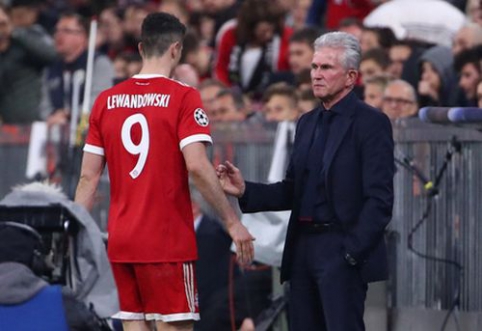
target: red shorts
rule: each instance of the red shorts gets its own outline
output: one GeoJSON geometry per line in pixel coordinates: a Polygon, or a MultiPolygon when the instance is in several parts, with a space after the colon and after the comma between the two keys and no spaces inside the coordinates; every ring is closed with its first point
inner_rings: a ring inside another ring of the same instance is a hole
{"type": "Polygon", "coordinates": [[[112,263],[112,269],[118,290],[121,311],[112,317],[124,320],[160,320],[166,322],[170,322],[190,320],[199,320],[198,294],[193,262],[180,262],[176,263],[112,263]]]}

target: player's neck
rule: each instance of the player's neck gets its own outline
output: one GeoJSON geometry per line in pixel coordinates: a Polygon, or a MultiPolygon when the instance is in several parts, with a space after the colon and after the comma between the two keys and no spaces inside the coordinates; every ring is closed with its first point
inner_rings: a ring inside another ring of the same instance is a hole
{"type": "Polygon", "coordinates": [[[139,73],[140,74],[157,74],[162,75],[168,77],[170,77],[172,70],[172,63],[163,58],[153,58],[151,59],[145,59],[143,63],[143,65],[139,73]]]}

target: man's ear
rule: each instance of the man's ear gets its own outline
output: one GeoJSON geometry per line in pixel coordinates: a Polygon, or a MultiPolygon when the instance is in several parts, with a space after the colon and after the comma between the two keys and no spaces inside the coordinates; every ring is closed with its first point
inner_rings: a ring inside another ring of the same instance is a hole
{"type": "Polygon", "coordinates": [[[143,45],[140,41],[137,46],[138,46],[138,50],[140,55],[143,55],[143,45]]]}
{"type": "Polygon", "coordinates": [[[355,85],[356,82],[358,78],[358,71],[351,69],[349,69],[347,73],[347,77],[346,86],[351,86],[355,85]]]}
{"type": "Polygon", "coordinates": [[[171,57],[174,59],[179,59],[181,55],[182,49],[182,43],[178,41],[174,43],[170,46],[171,57]]]}

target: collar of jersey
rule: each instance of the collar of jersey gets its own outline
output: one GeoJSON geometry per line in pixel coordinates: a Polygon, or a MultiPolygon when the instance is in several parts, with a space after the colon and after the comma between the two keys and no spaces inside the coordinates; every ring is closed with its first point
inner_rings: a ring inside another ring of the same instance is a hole
{"type": "Polygon", "coordinates": [[[137,74],[132,77],[132,78],[139,79],[144,79],[161,78],[167,78],[166,76],[159,74],[137,74]]]}

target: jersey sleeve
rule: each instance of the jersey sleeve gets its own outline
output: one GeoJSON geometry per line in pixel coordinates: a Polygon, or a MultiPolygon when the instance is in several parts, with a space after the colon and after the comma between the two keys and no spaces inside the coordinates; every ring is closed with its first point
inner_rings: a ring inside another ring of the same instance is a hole
{"type": "Polygon", "coordinates": [[[96,100],[93,106],[89,119],[89,127],[84,148],[83,147],[84,152],[88,152],[99,155],[104,155],[104,146],[100,128],[100,120],[103,107],[105,102],[100,101],[105,99],[99,96],[96,100]]]}
{"type": "Polygon", "coordinates": [[[210,132],[209,120],[206,113],[203,108],[199,92],[194,89],[190,89],[184,96],[181,108],[180,120],[178,130],[178,136],[181,150],[190,143],[197,142],[205,142],[212,143],[210,132]]]}

